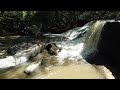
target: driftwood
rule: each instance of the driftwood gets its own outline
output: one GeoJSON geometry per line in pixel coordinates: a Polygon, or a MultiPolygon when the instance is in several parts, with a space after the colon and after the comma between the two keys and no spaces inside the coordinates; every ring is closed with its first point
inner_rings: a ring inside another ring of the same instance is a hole
{"type": "Polygon", "coordinates": [[[45,47],[45,50],[41,53],[32,58],[32,60],[33,62],[26,68],[24,72],[27,74],[31,74],[41,63],[50,61],[50,56],[53,55],[57,55],[58,53],[61,49],[58,48],[55,43],[53,43],[49,44],[51,43],[47,44],[45,47]]]}
{"type": "Polygon", "coordinates": [[[34,63],[36,62],[31,63],[31,65],[30,65],[26,68],[24,72],[29,75],[30,74],[41,64],[42,60],[38,61],[40,62],[34,63]]]}
{"type": "Polygon", "coordinates": [[[33,43],[23,41],[23,42],[16,44],[15,45],[8,48],[6,52],[6,53],[3,58],[0,59],[0,69],[6,69],[12,67],[14,67],[22,64],[28,61],[29,60],[31,60],[31,64],[25,69],[25,73],[30,74],[40,65],[45,58],[44,57],[45,53],[43,52],[47,51],[46,52],[49,56],[52,55],[57,55],[58,53],[61,49],[59,49],[55,43],[47,43],[47,44],[39,42],[33,43]]]}

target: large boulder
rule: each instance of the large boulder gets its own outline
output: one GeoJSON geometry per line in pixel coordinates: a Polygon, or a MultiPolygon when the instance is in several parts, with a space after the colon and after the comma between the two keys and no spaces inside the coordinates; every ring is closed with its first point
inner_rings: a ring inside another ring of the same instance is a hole
{"type": "Polygon", "coordinates": [[[119,65],[118,64],[120,65],[119,54],[118,52],[120,51],[120,39],[119,41],[120,35],[120,23],[118,22],[110,22],[106,23],[101,34],[100,43],[99,41],[98,47],[99,53],[107,58],[108,56],[108,59],[105,59],[109,61],[107,62],[112,62],[110,63],[117,65],[115,64],[119,65]]]}
{"type": "MultiPolygon", "coordinates": [[[[101,32],[101,34],[99,40],[97,44],[97,54],[95,55],[96,56],[91,59],[93,60],[88,60],[93,63],[103,64],[108,63],[106,64],[118,65],[120,64],[119,55],[119,53],[118,53],[120,50],[120,39],[119,41],[120,35],[119,36],[120,32],[120,23],[118,22],[107,22],[104,26],[101,32]]],[[[96,36],[95,38],[97,38],[96,36]]]]}
{"type": "Polygon", "coordinates": [[[104,26],[102,32],[101,31],[101,36],[98,43],[97,47],[98,51],[94,57],[89,60],[87,60],[91,63],[99,65],[104,65],[108,67],[112,72],[113,74],[116,78],[120,78],[120,61],[119,57],[120,45],[120,22],[107,22],[104,26]]]}

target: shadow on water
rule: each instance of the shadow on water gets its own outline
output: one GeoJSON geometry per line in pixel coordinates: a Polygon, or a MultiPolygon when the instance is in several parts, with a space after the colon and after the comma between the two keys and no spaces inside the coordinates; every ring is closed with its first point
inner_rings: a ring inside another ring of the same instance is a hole
{"type": "Polygon", "coordinates": [[[115,78],[120,79],[120,59],[119,55],[120,49],[120,38],[119,40],[120,36],[120,23],[118,22],[107,22],[103,28],[103,29],[101,33],[101,37],[97,46],[98,52],[95,56],[89,59],[87,59],[89,63],[95,64],[98,65],[105,65],[106,67],[110,69],[115,77],[115,78]]]}

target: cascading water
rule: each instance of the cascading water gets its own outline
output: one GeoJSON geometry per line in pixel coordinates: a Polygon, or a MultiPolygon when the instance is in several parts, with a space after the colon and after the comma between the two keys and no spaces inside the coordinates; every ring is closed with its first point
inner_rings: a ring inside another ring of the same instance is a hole
{"type": "Polygon", "coordinates": [[[95,23],[91,22],[87,24],[82,27],[79,27],[69,31],[64,34],[60,35],[66,37],[70,40],[65,41],[61,43],[57,43],[59,44],[57,45],[63,48],[61,52],[58,55],[58,60],[61,61],[65,59],[63,58],[69,58],[71,60],[80,60],[78,59],[82,60],[81,59],[85,61],[84,59],[89,55],[92,53],[95,53],[97,50],[97,44],[99,40],[100,36],[100,34],[104,25],[107,22],[105,21],[96,21],[95,23]]]}
{"type": "MultiPolygon", "coordinates": [[[[98,73],[95,68],[88,63],[86,59],[87,58],[89,58],[89,55],[96,53],[97,49],[97,45],[101,34],[102,29],[105,23],[109,21],[103,21],[99,20],[97,21],[93,21],[88,23],[82,27],[78,27],[70,30],[66,32],[59,34],[44,34],[43,36],[47,37],[51,40],[48,42],[54,42],[58,45],[57,46],[62,48],[62,49],[58,54],[56,57],[56,59],[60,64],[64,64],[65,60],[68,60],[73,62],[77,62],[82,61],[82,62],[87,64],[83,65],[85,71],[83,72],[87,74],[89,73],[84,72],[90,69],[89,68],[93,69],[92,70],[88,72],[94,73],[93,78],[97,78],[97,76],[94,77],[95,74],[97,74],[98,76],[98,73]],[[57,39],[52,39],[55,38],[57,39]],[[88,68],[87,67],[88,64],[88,68]],[[95,71],[95,73],[93,72],[95,71]]],[[[24,64],[20,66],[15,69],[15,68],[10,70],[5,73],[1,74],[0,77],[5,76],[9,78],[46,78],[53,74],[56,76],[57,76],[54,72],[53,70],[52,72],[54,73],[43,76],[45,75],[43,74],[38,70],[42,70],[39,68],[35,73],[34,72],[32,76],[28,77],[24,74],[19,75],[18,77],[13,75],[14,74],[15,74],[14,70],[15,70],[17,74],[20,70],[19,74],[23,72],[20,72],[25,70],[22,69],[25,69],[26,65],[30,64],[29,63],[24,65],[24,64]],[[8,74],[13,76],[9,77],[7,76],[8,74]]],[[[79,72],[79,68],[82,68],[82,65],[78,66],[80,65],[76,66],[73,65],[68,68],[63,68],[62,66],[58,66],[59,68],[57,68],[57,66],[55,68],[51,68],[57,72],[58,71],[62,73],[63,72],[58,69],[68,70],[67,72],[70,71],[67,69],[71,68],[70,70],[72,70],[73,70],[72,67],[77,70],[78,70],[79,74],[84,71],[80,71],[79,72]]],[[[109,78],[113,79],[114,77],[110,74],[111,76],[109,78]]],[[[84,74],[83,77],[83,78],[87,78],[86,74],[85,76],[84,74]]],[[[77,74],[76,71],[72,71],[75,73],[77,74]]],[[[51,78],[55,78],[53,75],[51,78]]],[[[76,78],[80,78],[78,75],[76,78]]],[[[44,69],[48,71],[50,70],[46,69],[44,69]]],[[[91,74],[87,75],[89,76],[91,74]]],[[[66,75],[65,77],[67,77],[66,75]]],[[[71,77],[73,77],[72,75],[71,77]]],[[[92,79],[92,76],[91,77],[92,79]]]]}
{"type": "Polygon", "coordinates": [[[87,55],[94,54],[97,52],[97,45],[100,38],[101,32],[104,25],[105,25],[106,21],[95,21],[97,22],[93,24],[89,29],[89,30],[86,35],[84,41],[84,49],[82,53],[83,57],[85,57],[85,58],[89,56],[87,55]]]}

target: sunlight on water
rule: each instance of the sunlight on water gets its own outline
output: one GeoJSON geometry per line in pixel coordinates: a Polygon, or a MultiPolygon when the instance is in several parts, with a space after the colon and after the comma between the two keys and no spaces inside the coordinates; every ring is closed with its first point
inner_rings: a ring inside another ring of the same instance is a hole
{"type": "Polygon", "coordinates": [[[104,72],[102,73],[93,66],[91,64],[83,63],[81,64],[70,64],[66,66],[57,66],[51,67],[46,69],[47,74],[41,74],[39,73],[32,77],[34,80],[34,78],[37,79],[107,79],[106,74],[105,76],[104,72]]]}
{"type": "MultiPolygon", "coordinates": [[[[81,54],[88,55],[96,50],[97,45],[100,35],[101,30],[105,23],[106,22],[101,22],[97,21],[96,23],[91,23],[87,24],[82,27],[79,27],[61,34],[46,34],[47,37],[53,37],[57,38],[57,36],[59,36],[58,38],[63,37],[63,36],[68,38],[68,40],[64,41],[63,40],[59,41],[56,41],[57,46],[62,48],[60,52],[59,52],[57,56],[46,56],[44,53],[44,57],[50,59],[45,62],[46,63],[48,63],[44,65],[40,65],[39,67],[39,62],[37,65],[36,63],[34,64],[30,67],[28,66],[30,65],[32,61],[26,62],[30,56],[30,55],[35,56],[36,54],[36,53],[40,52],[38,44],[36,48],[32,47],[25,51],[26,50],[20,52],[15,55],[15,57],[18,61],[16,63],[18,66],[8,69],[4,71],[1,70],[0,73],[0,79],[114,79],[114,75],[113,77],[112,74],[106,67],[102,66],[97,66],[87,63],[85,59],[83,59],[83,55],[81,54]],[[23,72],[27,69],[25,68],[29,69],[29,68],[33,71],[31,75],[28,75],[23,72]],[[84,33],[84,31],[89,31],[83,37],[79,36],[82,33],[84,33]],[[22,65],[19,65],[19,63],[22,63],[22,65]],[[35,68],[30,68],[33,67],[35,68]],[[33,69],[36,68],[35,70],[33,69]]],[[[1,59],[0,66],[2,66],[4,61],[6,61],[3,59],[1,59]]],[[[11,63],[8,63],[4,65],[7,66],[11,63]]],[[[41,57],[36,59],[40,59],[41,61],[41,57]]],[[[14,64],[11,66],[15,66],[15,62],[14,64]]],[[[11,59],[6,59],[6,60],[10,60],[11,59]]],[[[54,39],[53,41],[55,41],[54,39]]],[[[46,40],[47,42],[47,39],[46,40]]]]}
{"type": "Polygon", "coordinates": [[[83,49],[84,43],[79,43],[81,44],[73,45],[68,45],[64,46],[60,53],[58,53],[57,58],[58,56],[57,60],[58,59],[60,63],[63,63],[63,60],[66,58],[70,58],[68,59],[75,60],[77,57],[77,59],[81,59],[82,58],[81,53],[83,49]]]}
{"type": "Polygon", "coordinates": [[[28,66],[28,63],[25,64],[21,66],[19,66],[15,68],[13,68],[6,72],[0,74],[0,78],[3,79],[12,79],[10,78],[15,79],[114,79],[114,76],[112,74],[106,67],[102,66],[98,66],[92,65],[86,62],[80,61],[78,63],[74,63],[66,62],[66,63],[62,65],[46,66],[41,66],[34,71],[31,75],[28,75],[24,73],[25,68],[28,66]]]}

